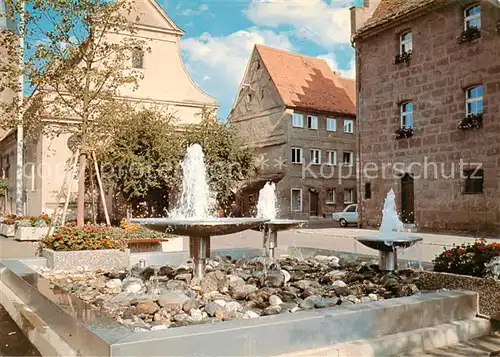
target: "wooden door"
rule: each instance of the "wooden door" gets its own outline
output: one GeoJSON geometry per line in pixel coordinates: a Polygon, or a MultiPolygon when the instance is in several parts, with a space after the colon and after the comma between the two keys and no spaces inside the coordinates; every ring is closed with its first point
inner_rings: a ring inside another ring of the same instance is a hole
{"type": "Polygon", "coordinates": [[[414,179],[409,174],[405,174],[401,180],[401,218],[404,223],[408,223],[413,224],[415,220],[414,205],[414,179]]]}
{"type": "Polygon", "coordinates": [[[319,196],[318,192],[312,192],[311,190],[310,195],[310,216],[319,216],[319,196]]]}

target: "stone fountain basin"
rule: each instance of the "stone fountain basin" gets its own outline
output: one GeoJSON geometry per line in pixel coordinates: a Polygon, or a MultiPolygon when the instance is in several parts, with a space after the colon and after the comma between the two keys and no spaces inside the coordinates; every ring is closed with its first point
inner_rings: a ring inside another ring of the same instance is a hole
{"type": "Polygon", "coordinates": [[[262,230],[263,226],[266,226],[273,229],[275,231],[282,231],[290,229],[301,226],[308,223],[308,221],[304,220],[295,220],[281,219],[277,219],[275,220],[271,220],[253,228],[253,230],[259,231],[262,230]]]}
{"type": "Polygon", "coordinates": [[[416,237],[400,236],[395,235],[390,237],[362,237],[356,238],[358,242],[370,248],[381,251],[386,252],[392,252],[396,249],[403,249],[408,248],[418,242],[424,239],[420,237],[416,237]]]}
{"type": "Polygon", "coordinates": [[[258,227],[268,220],[264,219],[254,218],[213,218],[204,220],[184,219],[154,218],[138,218],[136,219],[131,219],[129,223],[136,224],[140,224],[145,227],[161,233],[168,233],[176,235],[196,237],[209,236],[214,236],[231,234],[258,227]]]}

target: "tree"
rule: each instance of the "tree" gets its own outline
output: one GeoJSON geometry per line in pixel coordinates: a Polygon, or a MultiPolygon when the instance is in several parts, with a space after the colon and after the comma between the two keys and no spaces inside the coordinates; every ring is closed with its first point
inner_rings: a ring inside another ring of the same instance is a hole
{"type": "Polygon", "coordinates": [[[224,207],[228,207],[241,182],[249,178],[253,171],[254,154],[233,126],[218,121],[214,110],[203,110],[199,123],[186,126],[176,126],[177,120],[174,116],[166,114],[158,109],[138,110],[115,124],[116,129],[112,140],[101,154],[99,160],[102,167],[103,177],[108,187],[118,191],[132,205],[144,199],[153,192],[162,192],[164,201],[168,201],[167,207],[163,207],[163,202],[157,202],[162,207],[149,207],[149,211],[165,213],[165,208],[171,210],[181,185],[182,170],[180,164],[190,144],[199,143],[203,149],[210,179],[211,188],[217,193],[217,201],[224,207]]]}
{"type": "Polygon", "coordinates": [[[217,194],[217,202],[224,208],[228,208],[233,198],[241,183],[251,177],[255,170],[254,164],[255,154],[254,150],[249,147],[248,144],[240,134],[235,127],[231,126],[229,122],[222,123],[218,120],[214,109],[204,109],[200,115],[201,119],[199,124],[192,124],[186,127],[184,132],[185,144],[187,146],[191,144],[198,143],[202,146],[205,156],[205,161],[207,165],[212,190],[217,194]]]}
{"type": "MultiPolygon", "coordinates": [[[[106,187],[120,193],[130,206],[137,208],[138,204],[153,192],[162,192],[164,197],[170,197],[169,193],[176,188],[179,181],[179,172],[175,169],[182,154],[182,140],[181,133],[175,128],[176,118],[167,112],[165,108],[134,109],[130,108],[127,115],[120,118],[113,123],[114,129],[112,136],[112,141],[101,150],[98,155],[103,179],[106,187]]],[[[162,211],[169,208],[164,200],[156,210],[162,211]]]]}
{"type": "MultiPolygon", "coordinates": [[[[131,58],[134,51],[149,51],[144,41],[135,37],[133,2],[125,0],[5,0],[11,9],[10,16],[14,19],[23,14],[24,24],[20,30],[25,39],[27,56],[25,56],[23,69],[4,67],[13,78],[21,72],[25,77],[32,95],[21,104],[15,100],[5,105],[3,111],[9,114],[0,127],[13,127],[21,124],[27,128],[59,133],[63,130],[74,133],[78,138],[80,151],[78,183],[77,225],[82,226],[84,222],[85,194],[85,176],[88,154],[101,144],[105,134],[102,129],[109,126],[105,122],[124,115],[124,105],[119,97],[123,89],[135,89],[141,77],[141,73],[130,68],[131,58]],[[71,125],[54,125],[48,122],[47,117],[53,118],[59,123],[63,120],[71,125]],[[13,113],[24,113],[21,117],[13,113]],[[37,106],[32,98],[37,98],[37,106]]],[[[3,90],[13,90],[18,92],[22,89],[14,81],[11,87],[3,90]]]]}

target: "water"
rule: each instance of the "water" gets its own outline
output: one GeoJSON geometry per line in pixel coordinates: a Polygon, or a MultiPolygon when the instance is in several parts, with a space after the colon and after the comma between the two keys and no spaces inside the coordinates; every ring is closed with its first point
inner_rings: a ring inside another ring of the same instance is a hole
{"type": "Polygon", "coordinates": [[[276,187],[275,183],[267,182],[264,186],[259,192],[259,195],[257,207],[257,218],[261,218],[265,219],[274,220],[277,218],[277,208],[276,187]]]}
{"type": "Polygon", "coordinates": [[[389,236],[394,234],[394,232],[401,233],[399,232],[404,232],[404,226],[398,215],[396,207],[395,196],[393,189],[391,189],[388,193],[385,199],[384,206],[382,214],[382,221],[379,230],[383,236],[389,236]]]}
{"type": "Polygon", "coordinates": [[[181,164],[183,175],[181,196],[178,205],[169,215],[170,218],[179,219],[187,219],[200,220],[212,218],[215,207],[215,195],[211,191],[208,181],[208,177],[204,160],[204,154],[202,148],[199,144],[193,144],[188,147],[185,157],[181,164]]]}

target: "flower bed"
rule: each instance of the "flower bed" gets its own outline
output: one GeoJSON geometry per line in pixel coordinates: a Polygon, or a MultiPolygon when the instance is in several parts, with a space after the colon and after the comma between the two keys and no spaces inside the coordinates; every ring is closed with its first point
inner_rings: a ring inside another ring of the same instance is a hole
{"type": "Polygon", "coordinates": [[[492,243],[488,244],[485,239],[480,239],[471,244],[465,244],[444,250],[441,254],[437,256],[433,262],[434,266],[434,271],[422,271],[417,285],[421,290],[454,289],[464,289],[478,292],[479,296],[479,305],[481,313],[489,316],[493,319],[500,319],[500,243],[492,243]]]}
{"type": "Polygon", "coordinates": [[[49,268],[60,270],[71,270],[78,266],[88,269],[122,269],[128,267],[129,263],[129,251],[126,247],[123,230],[119,228],[113,228],[100,225],[85,225],[82,227],[77,227],[73,225],[66,225],[57,228],[52,236],[42,238],[42,254],[47,260],[47,264],[49,268]]]}
{"type": "Polygon", "coordinates": [[[2,217],[2,219],[0,227],[0,235],[4,236],[5,237],[13,237],[15,234],[15,228],[14,224],[16,219],[16,215],[11,214],[9,215],[4,216],[6,217],[2,217]]]}
{"type": "MultiPolygon", "coordinates": [[[[45,214],[41,214],[40,216],[21,216],[15,219],[15,239],[21,241],[39,241],[45,236],[49,233],[48,229],[51,219],[49,215],[45,214]]],[[[50,230],[53,232],[53,229],[50,230]]]]}

